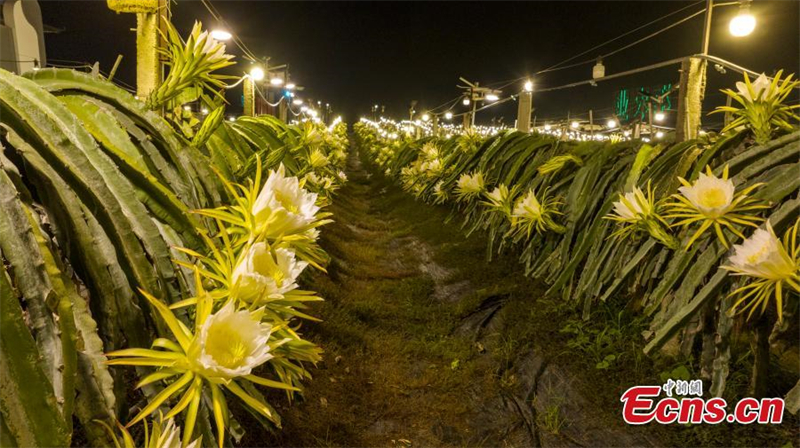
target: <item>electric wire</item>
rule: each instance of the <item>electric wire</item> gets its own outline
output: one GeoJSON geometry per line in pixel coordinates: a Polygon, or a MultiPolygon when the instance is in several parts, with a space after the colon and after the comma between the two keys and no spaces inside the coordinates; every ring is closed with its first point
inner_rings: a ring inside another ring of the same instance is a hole
{"type": "MultiPolygon", "coordinates": [[[[541,73],[550,71],[566,63],[595,50],[603,47],[613,42],[638,31],[674,15],[704,2],[701,0],[689,5],[667,14],[647,23],[606,41],[578,54],[564,60],[537,73],[541,73]]],[[[701,11],[702,12],[706,11],[704,7],[701,11]]]]}
{"type": "MultiPolygon", "coordinates": [[[[635,28],[564,60],[547,68],[538,71],[533,74],[536,75],[572,68],[588,64],[596,61],[596,58],[575,63],[565,66],[562,65],[577,58],[600,48],[661,21],[704,2],[701,0],[681,8],[635,28]]],[[[689,20],[706,11],[706,7],[695,13],[656,32],[634,42],[600,56],[600,58],[605,58],[618,53],[647,40],[657,35],[689,20]]],[[[487,84],[487,86],[494,86],[500,84],[496,89],[500,90],[524,79],[528,78],[528,76],[524,76],[518,78],[487,84]]]]}
{"type": "Polygon", "coordinates": [[[275,103],[270,103],[264,94],[261,89],[257,84],[258,83],[253,83],[255,89],[261,97],[266,103],[268,105],[271,107],[277,107],[280,103],[284,101],[285,97],[283,96],[275,103]]]}
{"type": "Polygon", "coordinates": [[[232,29],[228,23],[214,6],[210,0],[201,0],[201,2],[216,21],[225,27],[231,33],[233,41],[243,53],[245,58],[257,63],[258,58],[236,34],[232,32],[232,29]]]}

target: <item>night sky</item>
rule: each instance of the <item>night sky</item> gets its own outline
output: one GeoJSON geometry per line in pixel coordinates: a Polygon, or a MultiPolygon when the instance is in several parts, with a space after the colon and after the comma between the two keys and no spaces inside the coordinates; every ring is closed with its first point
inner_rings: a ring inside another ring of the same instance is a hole
{"type": "MultiPolygon", "coordinates": [[[[214,0],[213,4],[257,56],[271,57],[271,64],[289,63],[295,82],[306,87],[305,95],[329,102],[350,121],[368,112],[372,104],[386,105],[386,114],[396,118],[406,117],[410,100],[418,100],[417,110],[429,109],[457,96],[458,76],[498,86],[548,67],[603,42],[685,6],[695,6],[573,61],[589,60],[634,41],[702,9],[705,2],[642,1],[638,2],[323,2],[226,1],[214,0]]],[[[46,35],[48,62],[71,61],[100,62],[101,69],[108,71],[119,52],[125,56],[117,79],[135,85],[135,16],[108,11],[105,1],[40,1],[45,23],[65,31],[46,35]]],[[[751,8],[759,23],[750,37],[734,38],[728,32],[728,23],[738,7],[719,7],[714,9],[710,53],[756,71],[771,74],[780,68],[796,73],[800,64],[800,3],[795,1],[755,1],[751,8]]],[[[677,65],[620,80],[533,96],[538,120],[585,113],[590,107],[601,120],[611,112],[618,89],[657,86],[678,81],[677,65]]],[[[650,40],[605,59],[606,75],[700,52],[703,14],[650,40]]],[[[200,2],[180,0],[173,5],[174,23],[185,34],[197,18],[210,28],[217,26],[200,2]]],[[[583,66],[533,77],[537,87],[550,87],[591,78],[592,63],[583,66]]],[[[725,99],[717,89],[732,86],[741,77],[730,70],[724,75],[710,69],[708,96],[703,108],[710,110],[725,99]]],[[[507,124],[513,124],[517,105],[510,103],[478,114],[479,123],[502,116],[507,124]]],[[[521,81],[504,88],[506,94],[516,93],[521,87],[521,81]]],[[[237,100],[231,100],[231,111],[242,110],[237,100]]],[[[228,52],[242,56],[235,47],[228,52]]],[[[453,112],[463,111],[459,103],[453,112]]]]}

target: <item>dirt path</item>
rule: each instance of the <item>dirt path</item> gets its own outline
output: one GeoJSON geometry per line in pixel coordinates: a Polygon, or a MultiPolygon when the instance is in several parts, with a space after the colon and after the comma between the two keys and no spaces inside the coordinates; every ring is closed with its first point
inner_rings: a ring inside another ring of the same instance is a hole
{"type": "MultiPolygon", "coordinates": [[[[283,429],[268,437],[250,432],[241,443],[245,445],[426,447],[463,446],[543,446],[638,445],[650,443],[623,433],[595,414],[592,407],[571,385],[572,377],[548,359],[536,333],[558,334],[558,329],[533,326],[528,321],[543,288],[521,275],[518,261],[508,256],[486,263],[485,243],[479,235],[466,239],[457,222],[445,223],[448,211],[419,204],[380,175],[371,175],[354,156],[350,161],[347,186],[341,190],[332,209],[337,222],[324,228],[322,244],[332,258],[328,275],[312,275],[309,286],[326,298],[326,303],[315,306],[314,313],[325,321],[306,325],[303,331],[325,349],[324,360],[313,372],[303,401],[277,408],[283,417],[283,429]]],[[[539,316],[548,319],[545,311],[539,310],[539,316]]],[[[274,403],[286,403],[282,397],[274,403]]]]}

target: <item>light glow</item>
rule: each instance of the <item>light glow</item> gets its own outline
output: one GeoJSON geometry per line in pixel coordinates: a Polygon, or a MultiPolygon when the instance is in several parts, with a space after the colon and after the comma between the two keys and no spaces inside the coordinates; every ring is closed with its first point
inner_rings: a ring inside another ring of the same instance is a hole
{"type": "Polygon", "coordinates": [[[527,80],[524,84],[524,91],[527,92],[532,92],[533,90],[533,83],[531,80],[527,80]]]}
{"type": "Polygon", "coordinates": [[[276,77],[274,77],[270,79],[270,84],[274,86],[281,86],[283,83],[284,82],[282,78],[276,77]]]}
{"type": "Polygon", "coordinates": [[[580,125],[579,122],[575,121],[572,121],[571,124],[571,128],[574,129],[578,129],[580,125]]]}
{"type": "Polygon", "coordinates": [[[262,68],[260,67],[253,67],[250,71],[250,77],[255,81],[260,81],[264,79],[265,74],[262,68]]]}
{"type": "Polygon", "coordinates": [[[729,25],[729,30],[732,35],[736,37],[743,37],[752,33],[756,25],[756,20],[754,16],[748,12],[748,8],[742,8],[737,16],[732,19],[729,25]]]}
{"type": "Polygon", "coordinates": [[[485,100],[488,101],[496,101],[500,98],[495,94],[490,93],[485,96],[485,100]]]}
{"type": "Polygon", "coordinates": [[[607,126],[609,129],[613,129],[617,127],[617,123],[616,120],[612,119],[611,119],[607,121],[607,126]]]}
{"type": "Polygon", "coordinates": [[[230,32],[220,29],[216,29],[211,32],[211,37],[219,41],[227,41],[231,39],[232,35],[230,32]]]}
{"type": "Polygon", "coordinates": [[[444,116],[445,118],[445,119],[449,120],[453,118],[453,114],[450,112],[446,112],[444,116]]]}
{"type": "Polygon", "coordinates": [[[658,112],[654,115],[654,119],[656,122],[660,122],[664,121],[665,117],[665,114],[662,112],[658,112]]]}

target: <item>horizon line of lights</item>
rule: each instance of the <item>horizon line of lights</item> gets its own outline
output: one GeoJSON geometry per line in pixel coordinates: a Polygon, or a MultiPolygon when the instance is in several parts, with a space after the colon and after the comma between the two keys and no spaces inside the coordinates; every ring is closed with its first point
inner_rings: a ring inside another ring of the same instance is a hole
{"type": "MultiPolygon", "coordinates": [[[[606,130],[600,130],[593,133],[581,129],[582,125],[579,121],[573,120],[569,122],[562,121],[555,123],[547,123],[533,128],[532,132],[575,141],[608,141],[614,139],[621,141],[629,141],[634,140],[632,129],[620,125],[615,119],[612,128],[610,119],[606,130]]],[[[401,136],[418,138],[435,136],[432,125],[429,121],[417,120],[405,120],[397,121],[382,117],[375,121],[362,116],[359,121],[368,124],[377,130],[380,137],[390,140],[396,140],[401,136]]],[[[641,130],[648,137],[642,137],[638,139],[646,143],[664,139],[672,129],[662,126],[654,126],[651,133],[648,125],[642,125],[641,130]]],[[[506,126],[492,126],[474,125],[470,131],[485,136],[492,136],[508,130],[513,130],[517,128],[506,126]]],[[[463,126],[445,123],[439,126],[439,135],[448,139],[465,133],[463,126]]],[[[705,135],[706,131],[700,129],[700,135],[705,135]]]]}

